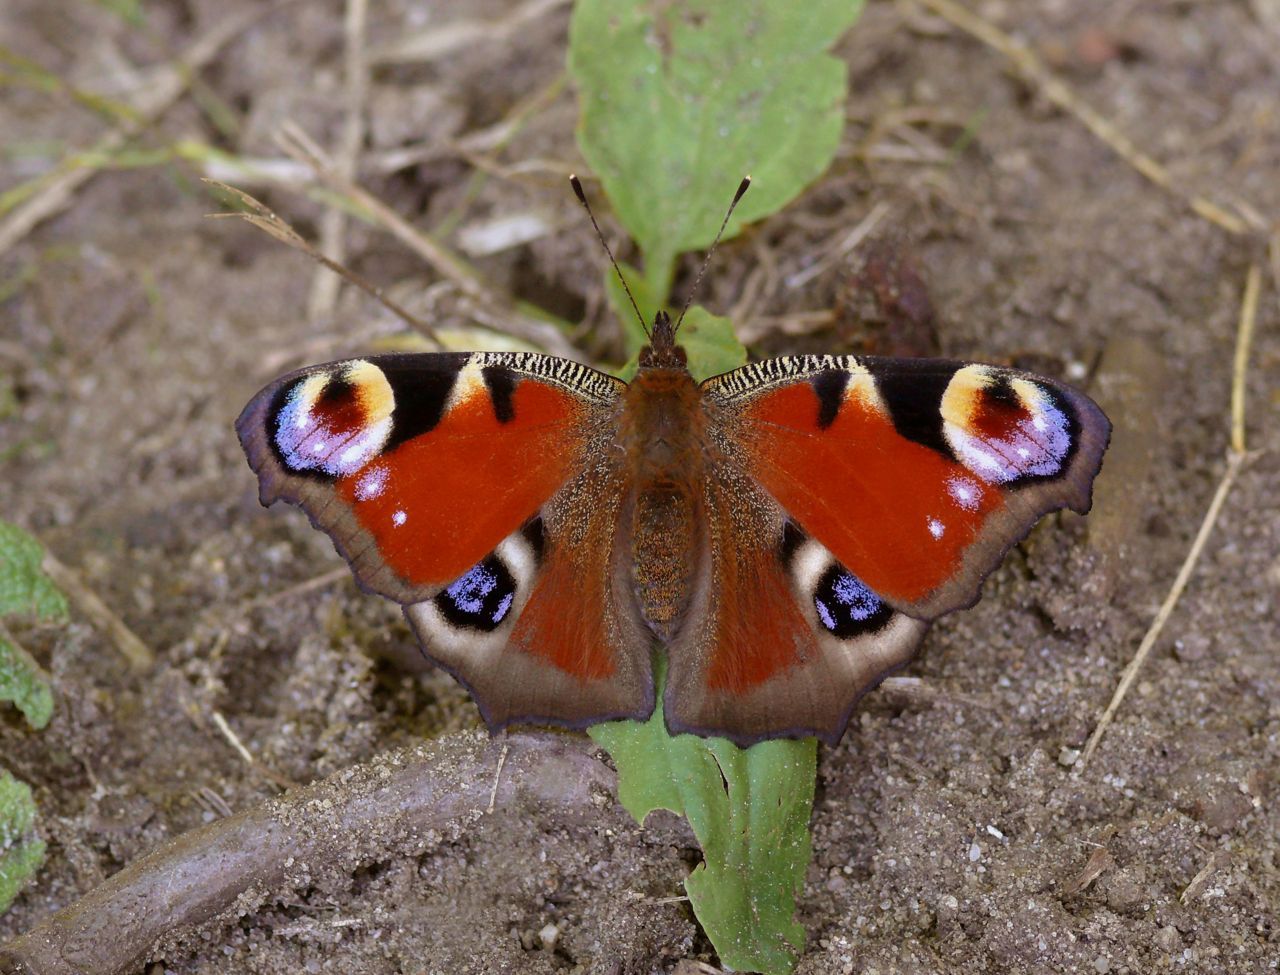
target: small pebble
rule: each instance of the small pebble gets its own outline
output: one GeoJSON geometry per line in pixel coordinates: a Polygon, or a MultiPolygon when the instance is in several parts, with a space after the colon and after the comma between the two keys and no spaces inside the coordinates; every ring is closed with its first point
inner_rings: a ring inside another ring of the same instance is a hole
{"type": "Polygon", "coordinates": [[[1080,757],[1080,749],[1063,746],[1060,751],[1057,758],[1057,763],[1065,767],[1072,767],[1080,757]]]}
{"type": "Polygon", "coordinates": [[[548,951],[554,950],[560,931],[557,925],[548,922],[539,932],[538,936],[543,948],[548,951]]]}
{"type": "Polygon", "coordinates": [[[1104,956],[1100,956],[1095,959],[1093,966],[1096,972],[1102,975],[1110,971],[1110,960],[1104,956]]]}
{"type": "Polygon", "coordinates": [[[1165,952],[1172,953],[1182,946],[1181,937],[1176,927],[1172,925],[1165,925],[1156,934],[1154,939],[1157,946],[1165,952]]]}

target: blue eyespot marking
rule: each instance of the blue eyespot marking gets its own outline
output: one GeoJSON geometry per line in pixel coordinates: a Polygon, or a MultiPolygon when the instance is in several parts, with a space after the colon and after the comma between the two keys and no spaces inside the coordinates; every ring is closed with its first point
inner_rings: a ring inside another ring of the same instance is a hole
{"type": "Polygon", "coordinates": [[[507,615],[513,603],[516,585],[504,562],[491,555],[475,566],[435,597],[435,604],[452,625],[485,631],[496,629],[507,615]]]}
{"type": "Polygon", "coordinates": [[[894,611],[860,580],[841,566],[833,564],[823,575],[814,592],[814,604],[822,625],[837,638],[846,639],[878,630],[888,623],[894,611]]]}

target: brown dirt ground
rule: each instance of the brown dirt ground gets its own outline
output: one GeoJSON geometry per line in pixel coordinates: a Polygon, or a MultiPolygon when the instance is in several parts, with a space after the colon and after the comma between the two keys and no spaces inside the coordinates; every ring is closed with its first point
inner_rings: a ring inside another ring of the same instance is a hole
{"type": "MultiPolygon", "coordinates": [[[[1250,446],[1262,452],[1243,471],[1183,599],[1093,763],[1078,779],[1059,760],[1083,743],[1179,567],[1224,467],[1233,340],[1244,272],[1254,251],[1149,183],[980,44],[912,4],[875,2],[837,49],[851,67],[848,134],[833,169],[794,206],[721,249],[703,302],[722,311],[754,292],[738,323],[762,335],[755,352],[850,348],[859,337],[827,328],[800,338],[778,334],[779,319],[829,307],[847,280],[840,264],[801,289],[785,283],[882,200],[893,207],[877,233],[911,252],[939,310],[941,349],[952,356],[1021,361],[1077,379],[1109,408],[1119,427],[1090,520],[1050,519],[991,578],[980,606],[939,623],[911,671],[934,692],[924,704],[873,694],[839,747],[822,750],[812,864],[800,911],[811,941],[801,972],[1272,972],[1280,958],[1280,654],[1280,335],[1274,287],[1265,287],[1248,388],[1250,446]],[[1069,885],[1101,847],[1115,863],[1081,893],[1069,885]],[[1219,850],[1227,856],[1199,893],[1182,903],[1183,890],[1219,850]]],[[[308,323],[309,262],[237,221],[212,221],[197,165],[177,162],[102,172],[0,261],[0,515],[33,530],[160,654],[157,668],[137,677],[92,625],[19,631],[56,679],[57,717],[38,735],[0,714],[2,764],[35,786],[51,854],[38,879],[0,921],[0,941],[23,931],[160,841],[270,794],[211,724],[218,710],[266,766],[305,782],[414,739],[476,725],[475,708],[446,677],[405,672],[412,640],[394,608],[341,582],[258,603],[339,564],[329,545],[296,511],[262,511],[230,423],[251,393],[285,367],[367,350],[401,330],[384,309],[346,288],[333,315],[308,323]]],[[[693,840],[673,821],[641,831],[615,806],[586,822],[494,816],[416,859],[390,858],[341,881],[281,892],[274,905],[208,927],[165,953],[162,970],[175,973],[662,972],[682,958],[714,959],[679,895],[693,840]],[[561,930],[553,952],[536,935],[550,922],[561,930]]],[[[494,217],[531,213],[548,221],[550,234],[475,261],[496,285],[585,324],[583,342],[598,353],[617,346],[601,297],[601,253],[562,179],[577,164],[572,90],[559,92],[484,169],[449,151],[387,173],[372,164],[405,143],[440,145],[498,121],[563,69],[568,9],[560,5],[507,35],[493,31],[428,62],[375,69],[364,181],[420,227],[444,227],[445,239],[494,217]]],[[[993,3],[982,13],[1019,37],[1189,188],[1280,213],[1280,16],[1272,2],[993,3]]],[[[193,136],[245,155],[278,157],[269,133],[289,117],[332,146],[342,123],[341,5],[296,4],[240,36],[142,142],[155,147],[193,136]],[[232,135],[213,127],[211,105],[236,121],[232,135]]],[[[136,27],[87,2],[11,0],[0,7],[0,42],[86,89],[119,95],[247,0],[156,0],[136,27]]],[[[41,173],[65,148],[90,145],[105,123],[65,94],[0,87],[0,189],[41,173]]],[[[467,325],[429,271],[379,229],[353,223],[346,238],[351,265],[449,326],[467,325]]],[[[371,44],[458,17],[505,17],[509,4],[390,0],[372,5],[371,44]]],[[[323,209],[294,190],[246,184],[313,237],[323,209]]]]}

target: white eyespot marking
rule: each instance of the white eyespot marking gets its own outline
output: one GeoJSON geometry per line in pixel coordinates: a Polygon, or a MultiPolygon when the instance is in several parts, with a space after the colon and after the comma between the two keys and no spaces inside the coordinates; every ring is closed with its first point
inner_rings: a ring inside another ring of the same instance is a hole
{"type": "Polygon", "coordinates": [[[395,526],[401,526],[405,524],[407,520],[407,515],[405,511],[401,510],[396,510],[392,516],[392,521],[395,526]]]}
{"type": "Polygon", "coordinates": [[[957,370],[944,393],[941,404],[944,437],[958,459],[986,481],[999,484],[1035,476],[1052,476],[1060,472],[1071,447],[1070,421],[1048,390],[1027,379],[1003,375],[992,367],[974,365],[957,370]]]}
{"type": "Polygon", "coordinates": [[[376,465],[367,470],[360,478],[356,485],[355,494],[356,499],[360,501],[367,501],[379,497],[385,489],[389,474],[387,468],[381,465],[376,465]]]}
{"type": "Polygon", "coordinates": [[[812,539],[806,539],[791,558],[791,573],[798,590],[807,596],[816,589],[823,575],[835,561],[834,557],[824,546],[812,539]]]}
{"type": "Polygon", "coordinates": [[[354,474],[380,452],[391,433],[394,396],[390,384],[379,368],[364,360],[352,360],[294,382],[274,418],[274,441],[284,465],[293,470],[318,470],[335,477],[354,474]]]}
{"type": "Polygon", "coordinates": [[[934,539],[941,539],[945,532],[945,525],[939,520],[935,518],[928,518],[928,530],[934,539]]]}
{"type": "Polygon", "coordinates": [[[979,484],[971,479],[959,476],[953,476],[947,480],[947,491],[960,508],[970,511],[977,510],[980,505],[982,494],[982,490],[979,484]]]}

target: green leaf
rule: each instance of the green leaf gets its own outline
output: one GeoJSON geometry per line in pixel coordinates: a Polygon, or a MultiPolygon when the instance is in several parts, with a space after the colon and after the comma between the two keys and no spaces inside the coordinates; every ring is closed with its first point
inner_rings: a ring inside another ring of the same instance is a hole
{"type": "Polygon", "coordinates": [[[753,186],[735,213],[726,235],[781,208],[827,168],[842,135],[847,81],[845,63],[824,53],[858,17],[862,0],[672,0],[666,2],[627,0],[578,0],[571,23],[569,65],[583,101],[577,136],[581,151],[602,182],[618,216],[645,255],[645,277],[652,292],[665,302],[677,254],[710,245],[741,177],[753,175],[753,186]]]}
{"type": "Polygon", "coordinates": [[[44,553],[38,542],[16,526],[0,521],[0,616],[19,614],[52,620],[66,618],[67,606],[65,598],[41,568],[44,553]]]}
{"type": "Polygon", "coordinates": [[[0,628],[0,702],[9,701],[19,709],[33,728],[40,729],[46,726],[51,718],[53,709],[53,697],[49,676],[25,650],[8,639],[0,628]]]}
{"type": "Polygon", "coordinates": [[[37,812],[29,786],[15,778],[5,770],[0,769],[0,912],[6,910],[20,889],[35,872],[43,861],[45,850],[44,842],[32,834],[37,812]]]}
{"type": "Polygon", "coordinates": [[[811,852],[808,828],[816,775],[816,739],[765,741],[744,750],[726,740],[667,734],[661,701],[665,664],[658,666],[658,706],[647,722],[621,721],[593,726],[588,734],[611,754],[619,772],[619,801],[639,823],[654,809],[667,809],[687,817],[705,857],[685,882],[694,911],[724,964],[735,970],[785,975],[793,969],[804,947],[805,931],[793,918],[811,852]]]}
{"type": "Polygon", "coordinates": [[[738,340],[729,318],[714,315],[696,304],[688,310],[678,333],[678,340],[687,352],[689,370],[698,381],[730,371],[746,364],[748,355],[745,348],[738,340]]]}
{"type": "MultiPolygon", "coordinates": [[[[735,369],[747,362],[747,350],[738,340],[729,319],[714,315],[699,306],[692,306],[680,327],[678,342],[686,349],[689,370],[698,381],[735,369]]],[[[618,377],[630,382],[638,369],[638,348],[623,368],[618,371],[618,377]]]]}

